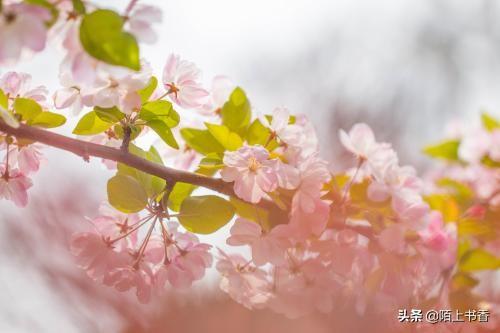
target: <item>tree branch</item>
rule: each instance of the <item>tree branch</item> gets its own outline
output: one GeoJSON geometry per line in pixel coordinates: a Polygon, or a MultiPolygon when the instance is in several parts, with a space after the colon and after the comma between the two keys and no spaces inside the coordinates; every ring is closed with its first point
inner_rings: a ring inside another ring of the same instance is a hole
{"type": "Polygon", "coordinates": [[[126,151],[93,143],[71,138],[42,129],[21,124],[18,128],[14,128],[0,121],[0,131],[13,136],[39,142],[54,147],[71,152],[82,157],[86,160],[91,156],[97,157],[122,163],[134,168],[159,177],[171,182],[182,182],[203,187],[230,196],[235,196],[231,183],[227,183],[219,178],[212,178],[198,174],[181,170],[170,168],[141,158],[126,151]]]}
{"type": "MultiPolygon", "coordinates": [[[[170,168],[147,160],[132,154],[127,151],[76,139],[71,138],[43,129],[22,124],[17,128],[11,127],[0,119],[0,131],[18,138],[22,138],[38,142],[67,151],[72,152],[87,161],[93,156],[122,163],[142,171],[159,177],[165,180],[169,184],[173,184],[181,182],[203,187],[228,196],[237,197],[233,189],[233,184],[225,182],[219,178],[213,178],[191,172],[170,168]]],[[[256,205],[269,211],[273,211],[278,214],[280,220],[287,220],[286,212],[280,209],[272,201],[266,200],[262,200],[256,205]]],[[[345,224],[341,225],[336,224],[332,226],[336,229],[351,229],[369,238],[372,236],[371,230],[366,230],[366,228],[359,228],[345,224]]]]}

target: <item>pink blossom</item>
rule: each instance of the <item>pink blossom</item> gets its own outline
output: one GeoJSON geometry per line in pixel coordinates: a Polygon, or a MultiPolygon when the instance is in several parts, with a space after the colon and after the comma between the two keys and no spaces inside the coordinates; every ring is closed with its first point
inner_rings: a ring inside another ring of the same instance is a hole
{"type": "Polygon", "coordinates": [[[5,4],[2,9],[2,14],[0,17],[0,39],[3,45],[0,49],[0,63],[15,63],[20,59],[22,55],[32,52],[40,52],[45,48],[47,35],[47,28],[44,23],[50,19],[50,13],[44,8],[40,6],[30,5],[23,3],[15,3],[11,4],[5,4]]]}
{"type": "Polygon", "coordinates": [[[358,158],[358,168],[361,174],[372,175],[379,178],[383,176],[389,168],[398,164],[397,154],[392,150],[390,145],[386,143],[379,143],[375,141],[374,135],[371,129],[368,125],[362,123],[354,125],[348,134],[342,130],[340,132],[340,140],[344,147],[358,158]]]}
{"type": "Polygon", "coordinates": [[[279,107],[274,110],[272,115],[272,119],[270,123],[266,119],[265,123],[267,123],[271,131],[272,135],[278,137],[280,141],[287,145],[295,147],[300,147],[305,140],[304,136],[305,134],[303,128],[296,124],[289,124],[290,118],[290,114],[288,109],[284,107],[279,107]]]}
{"type": "Polygon", "coordinates": [[[330,214],[330,206],[331,202],[321,199],[313,201],[313,208],[309,211],[305,211],[299,208],[295,209],[292,206],[292,210],[290,224],[297,240],[304,240],[313,235],[319,236],[326,228],[330,214]]]}
{"type": "Polygon", "coordinates": [[[285,262],[285,249],[290,246],[290,242],[287,238],[289,237],[287,229],[284,225],[279,225],[273,228],[269,233],[265,233],[260,225],[254,222],[241,218],[237,218],[230,231],[231,235],[226,241],[228,245],[236,246],[245,245],[249,245],[252,250],[252,255],[253,261],[258,267],[268,263],[279,265],[285,262]]]}
{"type": "Polygon", "coordinates": [[[126,264],[128,254],[124,252],[118,252],[114,250],[112,245],[107,241],[99,233],[95,232],[90,232],[76,233],[72,236],[70,245],[71,253],[75,256],[78,266],[85,270],[88,276],[95,280],[99,280],[117,268],[126,264]]]}
{"type": "Polygon", "coordinates": [[[135,244],[137,237],[137,232],[130,233],[140,220],[138,214],[125,214],[115,209],[105,202],[99,206],[99,216],[98,216],[90,221],[95,228],[96,231],[107,241],[111,241],[120,237],[128,234],[128,236],[117,241],[113,242],[114,246],[124,249],[135,244]]]}
{"type": "Polygon", "coordinates": [[[404,191],[399,191],[393,195],[392,200],[392,208],[398,215],[402,220],[411,222],[415,225],[418,225],[418,220],[424,216],[429,210],[429,207],[427,203],[425,203],[420,195],[412,191],[406,190],[402,190],[404,191]]]}
{"type": "Polygon", "coordinates": [[[152,28],[153,24],[162,22],[162,13],[160,8],[154,6],[146,5],[137,5],[128,17],[127,22],[126,29],[130,31],[138,40],[145,43],[152,44],[156,42],[158,38],[156,33],[152,28]]]}
{"type": "Polygon", "coordinates": [[[497,129],[491,133],[491,146],[489,150],[489,157],[493,160],[499,162],[500,162],[500,130],[497,129]]]}
{"type": "Polygon", "coordinates": [[[31,87],[31,75],[24,73],[10,72],[6,72],[0,79],[0,88],[12,99],[19,97],[29,98],[34,100],[40,103],[46,101],[46,96],[48,92],[44,86],[31,87]]]}
{"type": "Polygon", "coordinates": [[[292,165],[285,163],[278,159],[274,159],[275,166],[278,183],[278,186],[283,189],[292,190],[297,188],[300,182],[300,171],[292,165]]]}
{"type": "Polygon", "coordinates": [[[405,234],[407,229],[404,225],[400,224],[394,224],[385,227],[382,231],[378,237],[379,238],[379,242],[382,247],[388,251],[397,253],[402,254],[407,250],[407,243],[405,240],[405,234]]]}
{"type": "Polygon", "coordinates": [[[306,314],[312,312],[316,309],[321,312],[328,313],[333,309],[333,294],[338,287],[329,270],[320,260],[315,259],[311,259],[303,261],[298,258],[292,258],[288,265],[279,267],[274,275],[275,285],[274,297],[269,300],[269,307],[278,313],[282,313],[290,318],[297,318],[306,314]]]}
{"type": "Polygon", "coordinates": [[[204,275],[207,268],[211,266],[212,262],[212,257],[209,251],[211,246],[204,243],[200,243],[197,237],[193,234],[189,233],[185,233],[178,231],[178,224],[174,223],[170,223],[168,227],[168,234],[169,239],[167,244],[164,245],[167,247],[167,256],[164,260],[163,264],[157,273],[156,277],[158,286],[163,287],[168,279],[171,285],[177,288],[186,288],[191,286],[193,282],[201,279],[204,275]]]}
{"type": "Polygon", "coordinates": [[[433,211],[429,213],[430,221],[426,229],[420,232],[419,234],[423,241],[426,246],[435,251],[440,252],[447,250],[454,241],[449,232],[445,228],[443,219],[441,213],[437,211],[433,211]]]}
{"type": "Polygon", "coordinates": [[[491,138],[490,133],[482,129],[478,129],[464,136],[461,141],[458,151],[458,155],[460,159],[466,162],[472,163],[476,163],[480,161],[488,152],[491,146],[491,138]]]}
{"type": "Polygon", "coordinates": [[[355,124],[347,134],[344,130],[340,130],[339,134],[341,143],[346,149],[359,158],[365,160],[370,159],[377,150],[377,144],[373,132],[369,126],[363,123],[355,124]]]}
{"type": "Polygon", "coordinates": [[[204,89],[202,87],[200,82],[201,72],[194,63],[182,59],[177,55],[171,54],[167,60],[163,73],[163,83],[166,89],[168,90],[170,98],[178,105],[184,108],[189,108],[193,109],[202,107],[206,103],[209,93],[204,89]]]}
{"type": "Polygon", "coordinates": [[[144,304],[148,303],[150,301],[154,280],[153,273],[150,267],[142,261],[137,262],[134,256],[128,255],[128,263],[123,266],[113,270],[108,274],[106,274],[103,280],[103,283],[109,286],[114,286],[115,289],[121,292],[124,292],[132,289],[136,289],[136,295],[139,301],[144,304]]]}
{"type": "Polygon", "coordinates": [[[80,93],[80,89],[76,87],[66,87],[68,88],[63,88],[56,91],[53,96],[54,104],[56,108],[61,109],[71,108],[73,114],[78,114],[82,110],[83,106],[83,101],[82,97],[80,93]]]}
{"type": "Polygon", "coordinates": [[[311,213],[316,208],[317,202],[320,198],[323,185],[329,181],[331,177],[326,160],[322,160],[315,155],[312,155],[299,165],[300,176],[300,180],[297,191],[295,192],[292,203],[292,209],[295,210],[299,209],[306,213],[311,213]]]}
{"type": "Polygon", "coordinates": [[[278,179],[275,161],[269,160],[269,152],[261,146],[257,145],[255,146],[245,146],[236,151],[226,151],[223,160],[225,166],[221,172],[222,179],[227,182],[234,182],[234,188],[236,195],[246,201],[257,204],[266,193],[274,191],[278,185],[278,179]]]}
{"type": "Polygon", "coordinates": [[[392,197],[392,207],[401,219],[408,221],[412,221],[416,222],[428,212],[428,206],[423,200],[419,193],[421,186],[421,181],[416,177],[414,168],[408,167],[400,167],[392,163],[385,171],[383,175],[375,178],[368,188],[368,196],[371,200],[380,202],[392,197]]]}
{"type": "Polygon", "coordinates": [[[426,228],[422,230],[418,233],[421,238],[421,246],[419,246],[419,251],[424,255],[423,259],[425,263],[425,269],[430,272],[436,274],[441,274],[442,270],[448,269],[456,264],[457,256],[457,229],[455,224],[450,222],[445,224],[441,213],[437,211],[432,211],[427,215],[429,220],[426,228]]]}
{"type": "Polygon", "coordinates": [[[17,169],[12,169],[10,168],[7,170],[5,165],[0,165],[0,198],[13,201],[17,206],[22,207],[26,206],[28,202],[28,197],[27,190],[32,186],[32,182],[30,178],[26,177],[22,172],[17,169]]]}
{"type": "Polygon", "coordinates": [[[134,72],[127,69],[102,65],[103,69],[98,80],[97,86],[92,93],[93,104],[105,108],[109,108],[115,106],[119,107],[124,113],[129,114],[134,110],[140,108],[141,102],[140,96],[138,95],[137,91],[145,87],[149,82],[151,75],[151,68],[147,63],[143,63],[140,72],[134,72]]]}
{"type": "Polygon", "coordinates": [[[17,162],[19,169],[23,174],[27,175],[31,173],[35,172],[39,170],[40,164],[44,159],[41,151],[42,145],[35,143],[25,146],[18,146],[18,148],[13,147],[10,151],[9,154],[10,163],[14,163],[17,162]]]}
{"type": "Polygon", "coordinates": [[[271,296],[269,283],[266,278],[266,273],[262,270],[258,268],[250,266],[248,262],[240,255],[228,255],[219,249],[220,256],[216,266],[217,271],[221,274],[222,278],[220,282],[220,288],[227,293],[237,302],[249,309],[256,308],[260,308],[264,306],[271,296]]]}

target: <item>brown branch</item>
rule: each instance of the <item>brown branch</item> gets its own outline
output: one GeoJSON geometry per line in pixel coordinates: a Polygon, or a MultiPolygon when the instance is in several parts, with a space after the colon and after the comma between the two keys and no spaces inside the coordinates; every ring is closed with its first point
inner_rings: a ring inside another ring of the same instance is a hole
{"type": "MultiPolygon", "coordinates": [[[[76,139],[57,134],[44,129],[29,126],[22,124],[17,128],[9,126],[0,120],[0,131],[18,138],[22,138],[38,142],[70,152],[82,157],[86,162],[92,156],[114,161],[125,164],[129,166],[164,179],[167,183],[172,185],[178,182],[186,183],[206,188],[228,196],[237,197],[234,192],[232,183],[228,183],[219,178],[213,178],[191,172],[170,168],[147,160],[132,154],[127,151],[76,139]]],[[[279,221],[288,221],[287,212],[280,209],[271,201],[262,199],[258,206],[276,214],[272,215],[279,221]]],[[[335,224],[332,228],[339,229],[351,229],[369,238],[373,237],[371,231],[366,228],[351,226],[345,224],[341,225],[335,224]]]]}
{"type": "Polygon", "coordinates": [[[128,151],[131,139],[131,136],[132,132],[130,126],[129,127],[128,125],[123,128],[124,132],[124,137],[122,142],[121,149],[124,151],[128,151]]]}
{"type": "Polygon", "coordinates": [[[122,163],[145,172],[159,177],[169,182],[182,182],[206,188],[226,195],[235,196],[231,183],[227,183],[219,178],[212,178],[198,174],[181,170],[171,168],[143,159],[126,151],[93,143],[71,138],[39,128],[29,126],[22,124],[17,128],[10,127],[2,121],[0,121],[0,131],[13,136],[39,142],[54,147],[71,152],[82,157],[86,160],[91,156],[97,157],[122,163]]]}

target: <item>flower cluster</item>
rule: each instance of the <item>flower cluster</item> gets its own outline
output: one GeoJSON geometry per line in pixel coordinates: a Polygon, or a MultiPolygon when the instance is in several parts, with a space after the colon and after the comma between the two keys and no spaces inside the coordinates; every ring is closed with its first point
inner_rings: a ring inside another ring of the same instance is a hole
{"type": "Polygon", "coordinates": [[[48,39],[58,40],[64,51],[59,76],[61,86],[49,100],[45,87],[32,87],[30,75],[8,71],[0,80],[0,196],[19,206],[27,205],[32,174],[38,171],[43,158],[40,144],[22,135],[38,127],[35,132],[45,134],[38,140],[82,155],[86,161],[92,156],[121,156],[103,161],[112,175],[107,184],[107,201],[89,222],[87,230],[73,235],[70,250],[89,277],[119,291],[134,291],[140,302],[146,303],[168,286],[185,289],[203,278],[216,255],[215,269],[220,275],[220,289],[247,308],[267,308],[293,318],[315,311],[330,313],[339,304],[347,304],[361,316],[369,309],[391,324],[396,310],[420,305],[455,309],[465,304],[471,309],[500,309],[494,291],[500,265],[499,227],[500,215],[500,121],[484,113],[482,127],[474,132],[456,132],[448,140],[423,150],[429,155],[447,162],[422,180],[412,166],[403,166],[389,143],[377,142],[369,125],[359,124],[339,133],[341,144],[356,160],[350,169],[335,172],[321,156],[313,124],[303,115],[293,115],[283,106],[265,114],[255,114],[247,94],[224,76],[217,76],[207,85],[197,65],[174,54],[168,55],[160,79],[139,52],[139,43],[152,43],[158,39],[153,27],[163,19],[157,8],[132,1],[123,14],[82,1],[0,2],[0,41],[9,46],[0,49],[0,65],[10,64],[44,48],[48,39]],[[66,117],[49,109],[68,110],[79,119],[72,133],[95,145],[57,135],[58,144],[46,129],[65,125],[66,117]],[[212,253],[212,245],[201,243],[196,234],[209,234],[226,232],[226,248],[212,253]],[[233,251],[233,247],[244,247],[247,251],[233,251]],[[198,191],[198,185],[213,191],[198,191]]]}
{"type": "Polygon", "coordinates": [[[293,148],[304,144],[304,126],[289,123],[288,114],[276,108],[270,128],[271,139],[278,138],[274,149],[266,149],[261,146],[245,146],[234,152],[225,152],[222,174],[224,180],[234,182],[235,193],[242,199],[253,204],[263,200],[277,200],[290,207],[284,221],[277,224],[275,220],[264,216],[237,218],[231,229],[227,244],[233,246],[250,246],[251,258],[221,252],[217,268],[223,277],[221,288],[237,301],[250,308],[267,307],[291,317],[296,317],[315,310],[331,312],[335,303],[346,298],[355,299],[357,309],[361,314],[370,302],[376,302],[381,312],[390,313],[396,305],[410,304],[415,298],[422,300],[427,297],[426,290],[442,279],[441,272],[453,266],[456,237],[454,229],[445,227],[440,213],[429,209],[421,194],[421,182],[410,167],[399,167],[397,156],[388,143],[377,143],[371,130],[366,124],[357,124],[347,133],[341,130],[340,137],[346,149],[357,158],[356,167],[342,175],[331,175],[326,162],[318,159],[317,144],[311,141],[310,156],[293,148]],[[379,230],[368,235],[357,233],[355,227],[372,226],[379,230]],[[372,290],[361,293],[364,285],[374,279],[378,279],[372,290]],[[408,263],[398,262],[401,256],[408,257],[408,263]],[[283,120],[278,117],[284,114],[288,117],[283,120]],[[288,138],[288,142],[282,141],[281,136],[288,138]]]}
{"type": "Polygon", "coordinates": [[[164,223],[163,218],[152,214],[142,217],[136,214],[124,214],[104,204],[100,209],[100,215],[89,221],[92,228],[88,231],[74,234],[71,243],[71,251],[75,256],[80,267],[86,270],[89,277],[106,285],[115,287],[118,291],[135,290],[138,298],[141,302],[146,303],[150,301],[152,292],[164,289],[167,282],[176,288],[186,288],[191,286],[193,282],[201,279],[204,275],[207,267],[211,266],[212,257],[209,251],[211,246],[200,242],[195,235],[177,230],[179,225],[173,222],[164,223]]]}
{"type": "MultiPolygon", "coordinates": [[[[0,137],[0,150],[5,153],[4,159],[0,161],[0,198],[11,200],[18,206],[26,206],[28,202],[28,197],[27,190],[32,186],[32,182],[29,176],[39,170],[41,162],[44,160],[41,150],[42,146],[36,143],[11,136],[0,137]]],[[[36,101],[42,105],[46,104],[47,89],[43,86],[31,87],[31,76],[25,73],[7,72],[0,79],[0,90],[3,94],[4,98],[3,105],[5,112],[5,118],[12,126],[17,126],[19,121],[12,113],[6,110],[13,108],[16,100],[23,100],[28,99],[36,101]]]]}

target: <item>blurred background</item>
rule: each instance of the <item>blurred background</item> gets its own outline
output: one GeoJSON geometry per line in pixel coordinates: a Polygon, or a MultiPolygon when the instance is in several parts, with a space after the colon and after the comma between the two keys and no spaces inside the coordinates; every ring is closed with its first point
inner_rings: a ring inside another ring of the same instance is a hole
{"type": "MultiPolygon", "coordinates": [[[[357,122],[365,122],[372,126],[378,139],[393,142],[403,162],[417,165],[423,173],[429,162],[419,153],[422,146],[443,137],[447,123],[461,121],[468,126],[474,126],[481,108],[500,116],[500,3],[490,0],[461,1],[447,0],[253,0],[211,0],[153,1],[139,0],[162,7],[164,22],[155,29],[160,35],[159,43],[142,47],[142,53],[159,75],[169,53],[174,52],[198,64],[208,85],[214,75],[225,74],[246,90],[254,108],[262,112],[270,112],[275,106],[287,106],[292,112],[308,114],[317,129],[323,154],[332,162],[333,168],[342,167],[343,156],[337,140],[338,128],[348,128],[357,122]]],[[[19,210],[9,202],[0,201],[0,332],[166,332],[197,332],[201,331],[276,332],[329,332],[333,317],[313,316],[294,321],[266,312],[249,312],[217,291],[217,280],[209,280],[184,293],[173,292],[151,306],[140,306],[135,299],[89,281],[83,272],[75,267],[67,248],[68,234],[84,221],[82,216],[95,216],[99,202],[105,198],[105,184],[110,175],[96,159],[87,165],[78,157],[46,148],[47,162],[35,177],[28,208],[19,210]]],[[[17,70],[32,73],[34,84],[46,84],[52,93],[58,86],[57,76],[61,53],[50,44],[47,51],[13,68],[1,68],[2,72],[17,70]]],[[[125,9],[128,1],[95,1],[100,6],[125,9]]],[[[357,332],[358,327],[345,316],[345,332],[357,332]]],[[[73,122],[64,127],[69,134],[73,122]]]]}

